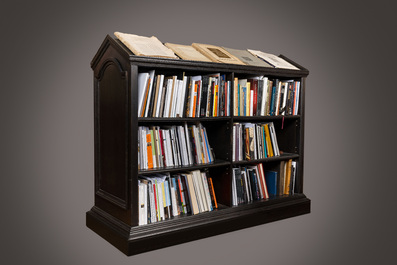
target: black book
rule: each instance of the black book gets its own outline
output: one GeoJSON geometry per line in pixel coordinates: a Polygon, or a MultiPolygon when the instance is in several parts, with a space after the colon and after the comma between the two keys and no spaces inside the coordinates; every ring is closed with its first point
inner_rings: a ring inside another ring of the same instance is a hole
{"type": "Polygon", "coordinates": [[[182,192],[184,195],[185,205],[186,209],[186,213],[191,213],[191,206],[188,191],[186,180],[186,178],[185,177],[181,177],[180,180],[181,180],[182,192]]]}
{"type": "Polygon", "coordinates": [[[236,189],[237,201],[237,205],[242,204],[246,202],[246,198],[245,193],[246,193],[244,189],[244,181],[243,181],[240,168],[234,168],[233,170],[235,175],[236,189]]]}
{"type": "Polygon", "coordinates": [[[214,101],[215,85],[215,81],[212,81],[211,84],[211,96],[210,101],[209,116],[212,117],[213,117],[213,113],[214,115],[213,111],[214,101]]]}
{"type": "Polygon", "coordinates": [[[163,87],[162,91],[161,96],[160,108],[159,117],[163,117],[164,109],[166,94],[167,86],[167,82],[164,81],[163,83],[163,87]]]}
{"type": "Polygon", "coordinates": [[[295,82],[290,82],[288,86],[288,94],[287,103],[288,107],[287,112],[288,115],[292,115],[293,113],[294,96],[295,95],[294,90],[294,88],[295,82]]]}
{"type": "Polygon", "coordinates": [[[182,203],[181,199],[179,186],[178,183],[178,177],[177,175],[173,175],[170,180],[171,184],[171,185],[174,189],[174,190],[176,205],[175,205],[178,215],[180,215],[182,211],[182,203]]]}
{"type": "Polygon", "coordinates": [[[282,82],[281,85],[281,90],[279,92],[280,96],[279,94],[279,115],[284,115],[286,114],[285,110],[286,111],[285,107],[283,105],[285,95],[286,96],[285,92],[285,88],[288,84],[286,82],[282,82]]]}
{"type": "Polygon", "coordinates": [[[152,81],[153,82],[151,94],[150,101],[148,107],[148,113],[147,117],[152,117],[154,109],[155,97],[157,85],[157,80],[158,76],[156,75],[155,75],[152,81]]]}
{"type": "Polygon", "coordinates": [[[207,103],[209,80],[209,76],[202,76],[202,82],[201,97],[201,101],[200,108],[199,117],[206,117],[207,103]]]}
{"type": "Polygon", "coordinates": [[[263,80],[259,80],[258,82],[257,97],[257,105],[256,116],[260,116],[261,114],[262,98],[262,96],[264,92],[263,90],[264,90],[263,80]]]}
{"type": "Polygon", "coordinates": [[[257,175],[254,169],[247,169],[250,178],[251,184],[251,188],[253,200],[260,200],[261,196],[260,195],[260,189],[258,180],[257,175]]]}

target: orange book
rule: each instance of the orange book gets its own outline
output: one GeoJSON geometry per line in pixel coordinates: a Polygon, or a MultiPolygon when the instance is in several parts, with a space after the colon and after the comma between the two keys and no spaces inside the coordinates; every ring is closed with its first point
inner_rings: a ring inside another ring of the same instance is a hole
{"type": "Polygon", "coordinates": [[[194,85],[194,91],[193,106],[191,106],[192,110],[192,112],[191,117],[195,117],[196,112],[197,98],[197,80],[194,85]]]}
{"type": "Polygon", "coordinates": [[[268,199],[269,197],[267,189],[266,182],[265,178],[264,171],[262,163],[258,164],[258,170],[260,177],[261,182],[260,180],[260,182],[262,187],[263,193],[263,197],[264,199],[268,199]]]}
{"type": "Polygon", "coordinates": [[[213,178],[209,177],[207,178],[209,186],[210,194],[212,200],[213,206],[213,208],[218,208],[217,202],[216,198],[213,184],[212,179],[213,178]]]}
{"type": "Polygon", "coordinates": [[[149,132],[147,135],[146,133],[147,150],[148,166],[149,169],[153,168],[153,153],[152,148],[151,135],[149,132]]]}
{"type": "Polygon", "coordinates": [[[284,193],[285,195],[289,195],[290,189],[291,172],[292,160],[293,159],[289,159],[286,163],[286,171],[285,176],[284,193]]]}

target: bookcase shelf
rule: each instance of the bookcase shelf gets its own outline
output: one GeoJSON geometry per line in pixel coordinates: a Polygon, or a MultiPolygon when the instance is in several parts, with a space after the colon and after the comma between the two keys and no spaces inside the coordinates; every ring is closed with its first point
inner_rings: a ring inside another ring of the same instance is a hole
{"type": "Polygon", "coordinates": [[[279,56],[301,69],[295,70],[228,64],[135,56],[120,42],[107,35],[90,64],[94,73],[94,129],[95,151],[95,182],[94,186],[95,204],[86,214],[86,225],[125,254],[132,255],[262,224],[309,213],[311,201],[303,194],[304,136],[304,107],[305,81],[309,71],[282,55],[279,56]],[[138,74],[151,70],[166,75],[206,75],[216,73],[223,73],[228,81],[233,82],[235,77],[242,78],[262,75],[271,78],[300,80],[301,88],[298,115],[258,116],[233,116],[211,117],[146,118],[138,117],[138,74]],[[139,207],[138,176],[146,176],[165,173],[176,174],[194,170],[201,170],[210,173],[219,207],[212,211],[195,214],[184,214],[165,220],[139,226],[139,207]],[[210,163],[147,169],[139,169],[138,163],[139,141],[138,129],[142,126],[156,126],[163,127],[195,125],[200,123],[205,127],[215,160],[210,163]],[[297,168],[293,190],[287,195],[278,195],[237,205],[233,205],[232,184],[233,168],[262,164],[265,169],[273,169],[278,167],[281,161],[287,161],[292,159],[296,161],[297,168]],[[269,123],[274,123],[279,148],[281,155],[252,160],[233,161],[232,155],[233,143],[233,124],[238,123],[269,123]]]}
{"type": "Polygon", "coordinates": [[[187,117],[182,118],[176,117],[178,118],[141,118],[141,117],[137,119],[139,123],[150,123],[154,124],[161,123],[166,123],[175,124],[187,122],[187,123],[206,122],[206,121],[211,122],[230,121],[230,117],[206,117],[186,118],[187,117]]]}
{"type": "Polygon", "coordinates": [[[207,168],[221,167],[228,166],[229,166],[231,162],[223,161],[219,159],[211,163],[203,164],[195,164],[187,166],[177,166],[161,168],[157,168],[144,170],[140,170],[138,171],[138,175],[152,174],[164,172],[178,172],[186,170],[206,169],[207,168]]]}
{"type": "Polygon", "coordinates": [[[251,164],[255,164],[262,163],[279,161],[291,159],[295,159],[299,158],[299,155],[297,154],[284,153],[279,156],[269,157],[261,159],[249,160],[233,161],[232,164],[235,165],[251,164]]]}

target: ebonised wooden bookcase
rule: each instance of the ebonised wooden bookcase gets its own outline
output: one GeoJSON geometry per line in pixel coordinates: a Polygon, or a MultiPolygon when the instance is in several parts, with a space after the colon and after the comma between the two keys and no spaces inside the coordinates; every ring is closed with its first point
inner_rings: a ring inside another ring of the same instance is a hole
{"type": "Polygon", "coordinates": [[[285,59],[296,66],[301,70],[293,70],[215,63],[143,57],[133,55],[125,46],[111,36],[106,37],[90,64],[94,73],[94,120],[95,162],[95,204],[86,214],[86,225],[121,251],[127,255],[132,255],[216,235],[304,214],[310,213],[311,201],[303,194],[305,81],[310,71],[281,55],[285,59]],[[264,75],[270,78],[293,79],[301,82],[301,89],[298,115],[292,116],[238,117],[190,118],[138,118],[138,96],[137,81],[138,73],[154,69],[163,75],[181,75],[182,71],[187,75],[200,75],[216,73],[226,74],[228,80],[233,81],[234,77],[245,78],[252,76],[264,75]],[[138,226],[138,175],[162,172],[177,172],[195,169],[207,169],[213,179],[215,191],[219,207],[215,211],[175,218],[146,225],[138,226]],[[216,161],[208,165],[160,169],[142,171],[138,170],[138,126],[185,124],[200,122],[207,128],[209,140],[216,156],[216,161]],[[232,206],[232,167],[260,163],[266,167],[291,158],[298,162],[294,195],[278,197],[238,206],[232,206]],[[253,161],[232,162],[232,128],[234,122],[264,122],[273,121],[276,128],[278,143],[284,155],[253,161]]]}

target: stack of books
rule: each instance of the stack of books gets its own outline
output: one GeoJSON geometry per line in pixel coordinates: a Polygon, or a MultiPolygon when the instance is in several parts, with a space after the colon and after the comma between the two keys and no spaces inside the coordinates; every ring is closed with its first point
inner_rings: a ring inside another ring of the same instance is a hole
{"type": "Polygon", "coordinates": [[[245,79],[238,79],[237,76],[234,80],[234,108],[233,112],[234,116],[265,116],[288,115],[298,115],[300,83],[301,82],[292,80],[284,80],[274,79],[272,80],[267,77],[260,76],[255,78],[245,79]]]}
{"type": "Polygon", "coordinates": [[[297,163],[291,159],[286,161],[282,161],[276,166],[275,170],[265,170],[263,164],[259,164],[250,166],[238,167],[233,168],[232,181],[232,203],[234,206],[247,203],[254,201],[271,198],[275,196],[290,195],[294,194],[295,182],[297,167],[297,163]]]}
{"type": "Polygon", "coordinates": [[[214,190],[212,179],[206,171],[194,170],[186,172],[171,175],[168,173],[143,176],[139,176],[138,188],[139,190],[139,225],[147,224],[169,219],[178,216],[186,214],[198,214],[204,212],[212,211],[218,207],[214,190]]]}
{"type": "Polygon", "coordinates": [[[165,76],[161,74],[155,75],[155,70],[138,74],[138,117],[162,117],[166,118],[181,117],[209,117],[230,116],[230,104],[231,82],[226,80],[226,76],[219,73],[207,75],[189,76],[182,75],[181,77],[175,76],[165,76]]]}
{"type": "Polygon", "coordinates": [[[161,126],[139,126],[138,129],[138,167],[142,170],[157,168],[173,167],[178,166],[187,166],[195,164],[206,164],[214,162],[214,156],[208,140],[206,128],[200,123],[192,125],[188,125],[185,123],[184,125],[159,127],[161,126]]]}
{"type": "Polygon", "coordinates": [[[254,160],[277,156],[280,156],[280,153],[278,145],[277,138],[273,122],[266,123],[233,123],[233,151],[232,155],[233,161],[254,160]]]}

